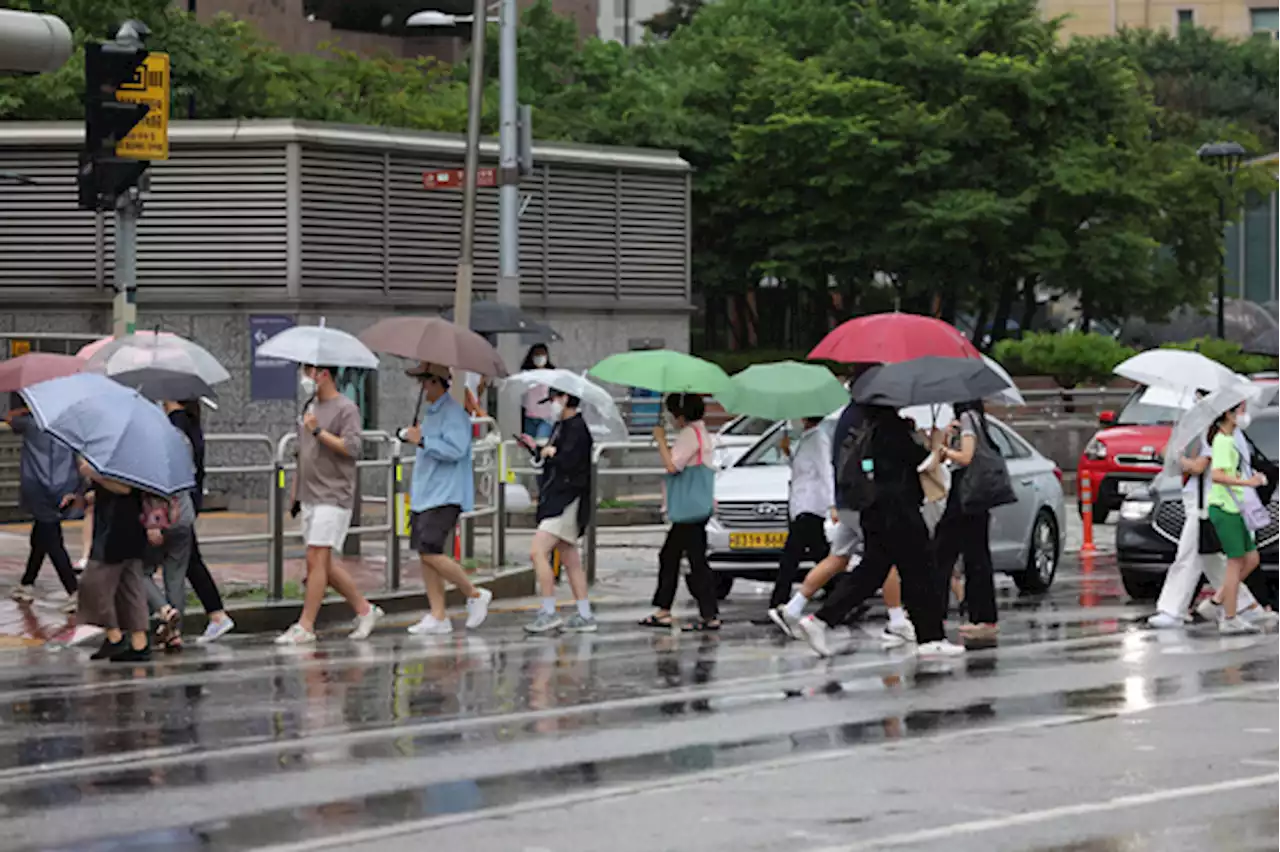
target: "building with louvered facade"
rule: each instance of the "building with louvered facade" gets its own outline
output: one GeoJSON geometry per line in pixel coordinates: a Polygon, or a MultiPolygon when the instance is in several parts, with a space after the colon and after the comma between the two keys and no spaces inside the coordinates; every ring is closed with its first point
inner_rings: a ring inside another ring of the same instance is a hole
{"type": "MultiPolygon", "coordinates": [[[[463,139],[458,136],[283,120],[173,122],[170,160],[153,163],[138,234],[138,326],[157,327],[194,338],[221,359],[235,377],[221,388],[216,430],[281,433],[295,417],[294,400],[256,400],[250,383],[252,318],[281,316],[299,324],[319,321],[355,332],[390,313],[435,314],[452,305],[461,220],[461,191],[424,188],[423,172],[462,167],[463,139]]],[[[564,338],[551,348],[558,366],[582,368],[642,340],[686,349],[691,308],[689,268],[689,167],[672,152],[535,143],[535,173],[521,182],[520,256],[522,308],[552,325],[564,338]]],[[[89,336],[109,333],[113,290],[113,216],[80,210],[76,202],[76,168],[84,127],[77,123],[6,123],[0,131],[0,195],[0,334],[20,348],[68,348],[89,336]]],[[[497,190],[485,188],[478,198],[475,287],[477,298],[494,298],[498,268],[497,190]]],[[[407,423],[415,394],[399,370],[383,370],[367,406],[381,427],[407,423]]],[[[485,141],[482,163],[496,160],[496,145],[485,141]]]]}

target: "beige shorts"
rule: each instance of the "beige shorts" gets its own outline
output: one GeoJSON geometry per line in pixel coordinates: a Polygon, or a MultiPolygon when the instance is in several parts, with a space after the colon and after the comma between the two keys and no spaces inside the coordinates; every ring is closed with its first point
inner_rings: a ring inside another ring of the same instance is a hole
{"type": "Polygon", "coordinates": [[[303,503],[301,507],[301,529],[304,542],[308,547],[330,548],[340,550],[347,535],[352,517],[352,510],[328,504],[315,504],[303,503]]]}
{"type": "Polygon", "coordinates": [[[543,520],[538,524],[537,531],[546,532],[567,543],[574,544],[579,540],[581,533],[578,523],[579,500],[576,499],[569,504],[561,515],[543,520]]]}

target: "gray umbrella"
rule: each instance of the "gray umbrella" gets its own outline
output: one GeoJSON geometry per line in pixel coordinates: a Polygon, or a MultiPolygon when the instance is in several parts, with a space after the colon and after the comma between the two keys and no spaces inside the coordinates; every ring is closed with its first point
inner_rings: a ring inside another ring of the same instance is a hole
{"type": "MultiPolygon", "coordinates": [[[[497,302],[484,300],[473,302],[471,308],[470,326],[471,330],[483,335],[507,333],[520,333],[525,343],[551,342],[562,340],[561,336],[551,327],[537,321],[525,314],[517,307],[497,302]]],[[[444,318],[453,321],[453,310],[451,309],[443,314],[444,318]]]]}
{"type": "Polygon", "coordinates": [[[184,435],[172,425],[160,408],[131,389],[98,374],[80,373],[29,386],[21,391],[38,426],[82,456],[101,475],[156,494],[169,495],[195,487],[195,479],[191,448],[184,435]]]}
{"type": "Polygon", "coordinates": [[[896,408],[977,400],[992,396],[1008,388],[1010,384],[979,359],[935,357],[931,356],[873,367],[860,377],[851,388],[853,400],[860,403],[896,408]]]}

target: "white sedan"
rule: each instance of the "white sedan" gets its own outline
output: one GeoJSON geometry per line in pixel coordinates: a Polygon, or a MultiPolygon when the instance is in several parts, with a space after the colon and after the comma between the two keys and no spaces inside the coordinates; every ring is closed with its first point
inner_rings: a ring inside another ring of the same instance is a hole
{"type": "MultiPolygon", "coordinates": [[[[716,511],[708,523],[708,559],[716,575],[718,596],[726,598],[736,577],[772,582],[775,577],[788,526],[789,464],[779,445],[787,423],[775,422],[744,452],[717,473],[715,489],[716,511]]],[[[991,548],[995,569],[1011,575],[1022,592],[1044,592],[1051,586],[1061,555],[1066,520],[1060,469],[1009,427],[989,416],[992,438],[1007,463],[1019,501],[992,511],[991,548]]],[[[837,414],[826,419],[823,428],[834,431],[837,414]]]]}

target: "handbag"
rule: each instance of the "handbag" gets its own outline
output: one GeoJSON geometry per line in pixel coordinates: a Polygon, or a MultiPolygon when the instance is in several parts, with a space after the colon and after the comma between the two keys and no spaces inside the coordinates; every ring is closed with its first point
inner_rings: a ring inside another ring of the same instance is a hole
{"type": "Polygon", "coordinates": [[[1235,504],[1249,530],[1255,533],[1267,527],[1271,522],[1270,514],[1267,508],[1262,502],[1256,488],[1240,486],[1244,499],[1238,499],[1232,489],[1228,487],[1228,493],[1235,504]]]}
{"type": "Polygon", "coordinates": [[[667,516],[674,523],[687,523],[704,521],[710,518],[714,509],[714,471],[704,464],[702,435],[699,429],[695,428],[699,449],[696,463],[687,466],[679,473],[667,475],[667,516]]]}
{"type": "Polygon", "coordinates": [[[974,454],[961,479],[959,487],[960,508],[964,514],[972,515],[987,512],[994,508],[1017,502],[1017,496],[1013,488],[1006,463],[987,436],[985,424],[979,424],[974,454]]]}
{"type": "Polygon", "coordinates": [[[1216,554],[1222,552],[1222,546],[1219,539],[1216,528],[1208,517],[1206,508],[1204,504],[1204,473],[1198,477],[1198,552],[1202,555],[1216,554]]]}
{"type": "Polygon", "coordinates": [[[1257,487],[1257,495],[1264,506],[1270,503],[1275,493],[1277,485],[1277,480],[1280,476],[1280,466],[1264,454],[1245,433],[1244,437],[1251,451],[1250,466],[1252,470],[1263,473],[1268,480],[1265,484],[1257,487]]]}

